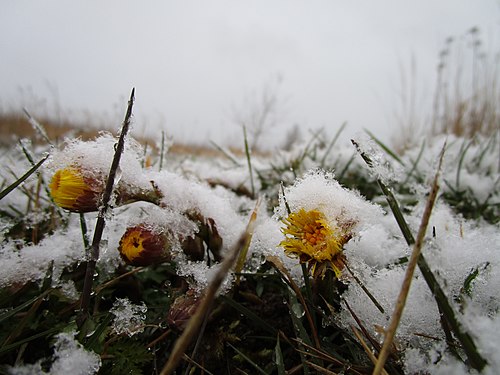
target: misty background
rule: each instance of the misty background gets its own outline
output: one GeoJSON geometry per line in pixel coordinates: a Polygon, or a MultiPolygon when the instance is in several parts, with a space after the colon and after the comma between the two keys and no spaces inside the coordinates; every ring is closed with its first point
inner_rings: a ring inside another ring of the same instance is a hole
{"type": "Polygon", "coordinates": [[[447,37],[466,39],[471,28],[478,27],[485,50],[500,51],[500,2],[495,0],[393,1],[221,1],[151,1],[141,2],[120,0],[71,2],[66,0],[16,1],[1,0],[0,27],[0,111],[21,111],[24,106],[34,115],[74,121],[91,126],[110,125],[118,128],[123,118],[132,86],[136,88],[133,135],[159,136],[162,130],[179,142],[205,143],[211,140],[224,145],[242,143],[242,122],[248,125],[266,104],[271,106],[266,122],[266,131],[260,142],[263,147],[279,146],[294,125],[303,133],[323,127],[331,135],[346,121],[346,138],[366,128],[383,140],[390,141],[402,124],[405,92],[413,91],[417,122],[423,124],[427,121],[440,53],[447,37]]]}

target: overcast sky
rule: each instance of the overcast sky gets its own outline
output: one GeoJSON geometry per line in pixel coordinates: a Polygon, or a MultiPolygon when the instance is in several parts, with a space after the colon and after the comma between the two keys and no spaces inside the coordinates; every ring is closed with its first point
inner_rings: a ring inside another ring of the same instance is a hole
{"type": "Polygon", "coordinates": [[[179,141],[205,141],[210,139],[220,143],[242,142],[241,130],[235,119],[246,115],[266,88],[273,91],[278,99],[276,125],[268,134],[267,144],[277,144],[292,124],[299,124],[304,130],[325,127],[332,134],[346,120],[349,125],[348,135],[365,127],[387,140],[396,126],[392,114],[401,106],[397,91],[401,88],[400,68],[409,73],[412,55],[416,62],[419,91],[423,101],[431,95],[439,53],[447,36],[463,36],[471,27],[478,26],[485,42],[498,45],[500,37],[500,4],[498,0],[331,1],[240,1],[236,0],[216,1],[35,0],[0,0],[0,105],[3,110],[26,107],[35,113],[48,110],[56,115],[81,117],[84,111],[102,119],[121,122],[131,88],[136,88],[134,133],[159,134],[162,129],[179,141]]]}

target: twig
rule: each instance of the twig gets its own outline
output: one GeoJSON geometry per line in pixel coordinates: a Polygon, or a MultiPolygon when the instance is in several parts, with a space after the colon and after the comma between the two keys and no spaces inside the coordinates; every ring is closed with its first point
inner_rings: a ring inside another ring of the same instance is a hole
{"type": "Polygon", "coordinates": [[[137,267],[127,272],[120,275],[119,276],[100,285],[95,288],[95,294],[98,294],[103,290],[113,285],[123,278],[127,277],[143,270],[145,268],[143,267],[137,267]]]}
{"type": "Polygon", "coordinates": [[[135,87],[133,88],[128,103],[127,111],[125,117],[122,127],[120,136],[117,144],[107,180],[100,207],[97,220],[93,238],[89,254],[90,257],[87,261],[87,265],[83,288],[81,297],[80,314],[78,321],[79,327],[81,328],[86,319],[87,319],[96,264],[99,257],[99,249],[105,225],[105,218],[109,207],[109,203],[113,189],[116,174],[125,145],[125,138],[128,132],[130,126],[130,122],[134,100],[135,87]]]}
{"type": "Polygon", "coordinates": [[[162,333],[162,334],[147,345],[146,347],[149,349],[153,348],[154,346],[165,339],[172,331],[171,329],[167,329],[166,331],[162,333]]]}
{"type": "Polygon", "coordinates": [[[317,371],[318,373],[326,375],[337,375],[337,373],[336,373],[318,365],[312,362],[308,361],[305,363],[317,371]]]}

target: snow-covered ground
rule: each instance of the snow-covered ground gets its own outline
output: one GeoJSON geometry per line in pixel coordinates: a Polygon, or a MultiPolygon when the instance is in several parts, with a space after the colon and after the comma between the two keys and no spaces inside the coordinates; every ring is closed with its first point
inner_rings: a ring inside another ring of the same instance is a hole
{"type": "MultiPolygon", "coordinates": [[[[222,255],[234,245],[243,231],[256,201],[252,197],[235,193],[243,188],[263,197],[249,251],[248,271],[253,271],[271,254],[279,257],[300,284],[302,276],[297,260],[287,257],[278,245],[283,239],[281,219],[286,216],[285,198],[291,210],[321,210],[329,221],[350,220],[352,237],[344,248],[347,263],[385,309],[385,314],[380,313],[349,274],[343,275],[350,288],[342,295],[372,334],[382,341],[379,327],[387,327],[407,266],[399,261],[411,252],[381,194],[369,201],[352,186],[348,189],[340,184],[349,176],[357,175],[374,184],[374,175],[393,187],[405,211],[406,219],[415,235],[420,223],[431,181],[436,171],[437,159],[445,139],[438,137],[426,142],[423,148],[408,150],[398,162],[379,149],[376,143],[361,137],[359,143],[376,164],[370,171],[350,143],[340,139],[332,149],[314,143],[297,145],[290,151],[276,151],[271,157],[252,157],[253,187],[245,157],[237,163],[224,157],[218,159],[186,158],[179,160],[168,154],[162,171],[156,162],[151,168],[142,168],[143,150],[136,142],[129,140],[120,164],[119,183],[127,189],[155,189],[162,193],[158,206],[144,201],[115,207],[106,219],[103,245],[98,263],[99,279],[106,280],[123,261],[117,249],[127,227],[143,223],[162,228],[172,236],[174,257],[181,275],[190,276],[194,287],[203,290],[218,266],[208,267],[206,262],[188,261],[180,249],[180,241],[194,232],[196,227],[186,214],[194,210],[204,218],[212,219],[223,242],[222,255]],[[279,181],[284,181],[284,196],[280,191],[279,181]]],[[[47,219],[48,207],[53,206],[44,189],[57,169],[77,165],[95,176],[107,175],[113,155],[115,139],[106,134],[91,142],[72,140],[60,149],[46,149],[27,145],[36,163],[46,151],[51,153],[49,159],[40,170],[42,185],[34,174],[25,183],[1,200],[0,235],[0,288],[6,288],[32,281],[42,282],[53,261],[52,285],[74,301],[80,296],[74,284],[60,277],[64,267],[83,261],[85,257],[79,215],[60,210],[67,223],[35,244],[13,238],[10,233],[18,217],[33,227],[47,219]],[[39,202],[30,201],[38,189],[39,202]]],[[[500,367],[499,337],[500,235],[498,223],[489,223],[483,218],[465,219],[441,196],[434,207],[423,253],[454,307],[460,322],[476,342],[479,352],[488,362],[484,374],[497,374],[500,367]]],[[[427,372],[433,374],[467,374],[469,370],[447,352],[436,302],[421,274],[417,270],[396,338],[396,345],[404,354],[405,369],[408,373],[427,372]]],[[[440,182],[441,192],[461,196],[465,204],[470,201],[498,215],[500,196],[499,175],[500,141],[494,138],[471,141],[449,137],[440,182]]],[[[84,374],[96,373],[100,365],[97,354],[84,350],[69,333],[59,333],[56,339],[52,373],[61,373],[69,361],[84,374]]],[[[0,158],[3,189],[32,166],[16,146],[2,151],[0,158]]],[[[127,330],[122,310],[134,319],[145,312],[140,305],[133,307],[119,300],[114,310],[118,329],[127,330]]],[[[43,373],[38,365],[20,365],[10,370],[14,374],[43,373]]],[[[350,313],[344,309],[333,321],[347,328],[355,323],[350,313]]],[[[85,213],[91,239],[97,213],[85,213]]],[[[226,291],[231,285],[231,276],[224,285],[226,291]]]]}

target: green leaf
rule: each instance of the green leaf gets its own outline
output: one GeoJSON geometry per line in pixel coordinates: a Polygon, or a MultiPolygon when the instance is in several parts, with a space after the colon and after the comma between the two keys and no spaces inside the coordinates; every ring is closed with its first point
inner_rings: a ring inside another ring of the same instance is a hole
{"type": "Polygon", "coordinates": [[[21,177],[16,181],[1,192],[0,193],[0,200],[2,199],[11,192],[15,189],[30,176],[46,161],[49,156],[50,155],[46,155],[46,156],[30,169],[21,177]]]}
{"type": "Polygon", "coordinates": [[[285,375],[286,373],[284,362],[283,354],[281,350],[279,335],[277,335],[277,340],[275,348],[275,363],[277,367],[278,373],[278,375],[285,375]]]}

